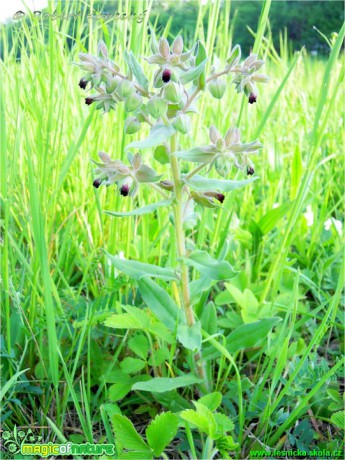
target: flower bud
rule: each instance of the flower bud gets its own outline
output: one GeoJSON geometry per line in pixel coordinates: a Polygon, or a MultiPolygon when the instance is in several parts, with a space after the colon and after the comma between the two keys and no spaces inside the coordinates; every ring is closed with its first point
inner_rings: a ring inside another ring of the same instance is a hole
{"type": "Polygon", "coordinates": [[[86,89],[88,82],[88,81],[82,78],[83,79],[80,79],[79,83],[79,87],[84,90],[86,89]]]}
{"type": "Polygon", "coordinates": [[[171,70],[167,69],[164,69],[162,73],[162,80],[164,83],[168,83],[170,81],[172,73],[171,70]]]}
{"type": "Polygon", "coordinates": [[[247,169],[247,175],[253,175],[255,172],[254,168],[252,166],[248,166],[247,169]]]}
{"type": "Polygon", "coordinates": [[[138,109],[142,103],[142,97],[139,95],[134,93],[134,94],[129,95],[125,102],[125,110],[126,112],[130,112],[134,111],[138,109]]]}
{"type": "Polygon", "coordinates": [[[213,80],[209,83],[208,88],[212,96],[217,99],[221,99],[223,97],[226,90],[226,83],[224,80],[220,79],[216,78],[218,79],[213,80]]]}
{"type": "Polygon", "coordinates": [[[93,185],[95,188],[99,188],[100,184],[101,186],[102,180],[103,179],[98,178],[93,181],[93,185]]]}
{"type": "Polygon", "coordinates": [[[164,97],[170,102],[176,104],[181,100],[183,92],[182,91],[179,85],[176,84],[172,82],[170,82],[165,86],[164,91],[164,97]]]}
{"type": "Polygon", "coordinates": [[[231,169],[232,164],[230,158],[223,156],[221,156],[216,159],[215,166],[216,170],[220,176],[225,177],[228,175],[231,169]]]}
{"type": "Polygon", "coordinates": [[[85,98],[85,103],[86,105],[90,105],[94,102],[94,98],[88,97],[89,98],[85,98]]]}
{"type": "Polygon", "coordinates": [[[163,99],[158,97],[153,97],[155,98],[150,99],[147,104],[147,110],[152,117],[156,119],[157,119],[165,115],[167,111],[167,104],[163,99]]]}
{"type": "Polygon", "coordinates": [[[106,89],[107,93],[110,94],[114,91],[115,91],[118,86],[119,82],[117,78],[114,78],[107,84],[106,89]]]}
{"type": "Polygon", "coordinates": [[[248,99],[248,102],[251,104],[255,103],[257,100],[257,95],[255,93],[251,92],[248,99]]]}
{"type": "Polygon", "coordinates": [[[141,126],[141,125],[137,118],[133,117],[129,117],[125,120],[124,129],[125,133],[128,134],[133,134],[139,131],[141,126]]]}
{"type": "Polygon", "coordinates": [[[172,124],[176,130],[182,133],[182,134],[186,134],[189,131],[190,127],[190,117],[187,115],[183,114],[179,114],[174,120],[172,124]]]}
{"type": "Polygon", "coordinates": [[[117,89],[117,93],[118,95],[121,99],[125,99],[128,97],[133,93],[134,89],[131,82],[129,80],[123,79],[123,81],[122,79],[118,85],[117,89]]]}
{"type": "Polygon", "coordinates": [[[225,195],[221,193],[217,192],[204,192],[204,195],[208,197],[216,198],[220,203],[224,203],[223,202],[225,198],[225,195]]]}
{"type": "Polygon", "coordinates": [[[173,182],[168,180],[164,180],[159,182],[158,185],[165,190],[169,191],[173,191],[174,187],[173,182]]]}
{"type": "Polygon", "coordinates": [[[163,165],[169,163],[169,152],[170,154],[169,148],[167,144],[164,144],[157,146],[154,151],[154,156],[155,160],[156,160],[163,165]]]}

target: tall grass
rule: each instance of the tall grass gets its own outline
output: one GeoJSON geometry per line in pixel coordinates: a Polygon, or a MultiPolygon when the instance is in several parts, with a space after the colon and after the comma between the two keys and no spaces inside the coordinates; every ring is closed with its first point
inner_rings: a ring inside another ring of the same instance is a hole
{"type": "MultiPolygon", "coordinates": [[[[1,396],[7,398],[2,411],[2,421],[10,430],[15,426],[49,426],[50,438],[67,439],[77,424],[86,440],[112,437],[104,406],[111,400],[109,389],[113,369],[126,353],[126,336],[115,336],[99,322],[100,312],[121,311],[120,303],[133,304],[136,292],[106,261],[99,248],[145,262],[176,265],[175,242],[170,239],[168,210],[160,209],[155,219],[148,215],[126,219],[110,219],[101,210],[129,210],[138,204],[123,199],[112,189],[96,191],[92,188],[93,173],[90,161],[102,149],[115,157],[124,159],[125,136],[123,130],[125,115],[122,108],[101,117],[83,103],[84,94],[78,89],[79,71],[72,65],[80,51],[95,51],[99,38],[105,40],[116,62],[123,66],[123,51],[130,48],[137,55],[149,54],[148,24],[152,1],[136,2],[128,0],[119,3],[124,12],[148,10],[143,22],[120,21],[112,28],[102,20],[89,20],[87,28],[82,19],[47,21],[33,19],[28,27],[23,20],[12,29],[2,27],[4,60],[1,64],[1,170],[2,284],[1,297],[3,334],[1,344],[4,383],[1,396]],[[9,32],[13,46],[8,48],[9,32]]],[[[285,433],[292,432],[294,425],[314,410],[315,398],[325,400],[317,416],[330,421],[325,384],[338,391],[336,380],[342,365],[338,348],[344,333],[341,309],[344,271],[342,234],[333,224],[327,231],[324,224],[329,219],[343,220],[343,103],[340,93],[344,75],[343,63],[338,59],[344,33],[342,29],[327,62],[310,57],[305,50],[294,56],[289,55],[286,45],[279,54],[266,33],[270,2],[266,1],[259,22],[253,49],[269,58],[266,71],[273,79],[261,89],[257,105],[249,110],[246,103],[239,104],[230,80],[226,98],[219,102],[202,96],[200,117],[194,128],[198,145],[207,144],[207,126],[214,124],[223,132],[241,119],[242,139],[260,138],[265,146],[256,168],[260,179],[247,189],[229,193],[221,210],[205,210],[197,226],[188,236],[189,247],[196,243],[217,257],[228,247],[231,261],[241,273],[236,283],[238,287],[247,288],[284,319],[279,332],[270,333],[268,347],[231,355],[219,337],[203,337],[218,353],[219,363],[210,361],[208,370],[218,390],[225,394],[227,413],[235,418],[243,455],[254,445],[280,446],[285,442],[285,433]],[[305,365],[318,366],[323,355],[330,365],[311,392],[299,397],[298,407],[292,407],[305,365]],[[276,423],[278,410],[288,414],[279,427],[276,423]],[[258,408],[262,408],[262,418],[257,423],[252,421],[258,408]],[[311,224],[304,215],[313,211],[314,219],[311,224]],[[262,407],[264,394],[269,396],[269,405],[262,407]]],[[[204,41],[209,55],[214,50],[220,58],[226,58],[229,43],[236,43],[229,14],[232,4],[217,1],[200,6],[195,35],[204,41]],[[205,16],[208,20],[207,35],[202,25],[205,16]]],[[[208,300],[215,301],[220,317],[236,307],[232,298],[225,304],[218,300],[223,290],[216,286],[210,299],[203,298],[197,308],[200,314],[208,300]]],[[[137,200],[141,206],[160,198],[142,189],[137,200]]],[[[141,400],[136,394],[118,403],[124,411],[141,400]]],[[[67,4],[71,12],[81,10],[78,1],[67,4]]],[[[168,23],[163,33],[171,39],[168,23]]]]}

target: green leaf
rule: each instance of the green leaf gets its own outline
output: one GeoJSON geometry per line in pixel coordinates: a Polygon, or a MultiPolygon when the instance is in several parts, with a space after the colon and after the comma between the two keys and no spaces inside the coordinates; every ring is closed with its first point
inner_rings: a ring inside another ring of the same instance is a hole
{"type": "Polygon", "coordinates": [[[259,220],[258,225],[263,233],[261,234],[266,234],[275,228],[277,224],[289,211],[292,208],[293,202],[286,202],[280,206],[269,211],[259,220]]]}
{"type": "Polygon", "coordinates": [[[124,56],[125,60],[129,67],[132,73],[141,87],[145,90],[148,91],[149,82],[143,71],[141,66],[132,52],[125,51],[124,56]]]}
{"type": "Polygon", "coordinates": [[[234,331],[229,334],[226,341],[227,345],[227,350],[231,353],[233,353],[243,349],[251,348],[257,345],[266,338],[270,330],[277,324],[282,320],[278,317],[273,317],[264,319],[259,321],[241,325],[237,327],[234,331]]]}
{"type": "Polygon", "coordinates": [[[163,393],[171,391],[178,388],[192,385],[203,382],[203,380],[192,374],[187,374],[182,376],[174,378],[166,378],[160,377],[154,378],[149,381],[145,382],[137,382],[132,386],[132,390],[146,391],[151,392],[163,393]]]}
{"type": "Polygon", "coordinates": [[[333,414],[332,415],[330,421],[336,426],[342,429],[343,430],[345,430],[345,413],[344,409],[333,414]]]}
{"type": "Polygon", "coordinates": [[[201,332],[201,324],[198,320],[194,325],[190,326],[186,324],[179,324],[177,331],[177,338],[182,344],[186,348],[191,350],[195,353],[199,351],[201,348],[202,337],[201,332]]]}
{"type": "Polygon", "coordinates": [[[178,416],[170,412],[165,412],[156,416],[155,418],[146,429],[146,435],[147,441],[153,452],[156,457],[160,456],[161,454],[174,438],[177,432],[178,426],[178,416]]]}
{"type": "Polygon", "coordinates": [[[238,272],[234,271],[233,267],[226,261],[222,260],[220,261],[213,258],[205,251],[196,250],[187,257],[182,257],[186,265],[191,266],[195,268],[201,273],[214,280],[224,280],[232,278],[237,276],[238,272]]]}
{"type": "MultiPolygon", "coordinates": [[[[206,50],[203,44],[199,41],[198,42],[198,50],[195,63],[197,67],[199,65],[204,61],[205,61],[207,57],[206,50]]],[[[206,83],[206,79],[205,68],[194,82],[194,85],[201,89],[201,90],[205,89],[206,83]]]]}
{"type": "Polygon", "coordinates": [[[126,357],[120,364],[122,371],[128,374],[135,373],[139,372],[141,370],[146,366],[146,362],[141,359],[129,357],[126,357]]]}
{"type": "Polygon", "coordinates": [[[151,451],[149,447],[141,437],[135,429],[131,421],[126,417],[122,415],[118,414],[114,414],[111,418],[111,420],[115,434],[116,441],[124,448],[130,450],[134,450],[138,451],[145,452],[145,455],[151,455],[151,451]]]}
{"type": "Polygon", "coordinates": [[[128,346],[131,351],[132,351],[141,358],[145,360],[146,360],[149,350],[149,346],[147,338],[143,335],[142,334],[138,334],[130,339],[128,342],[128,346]]]}
{"type": "Polygon", "coordinates": [[[199,175],[195,175],[188,180],[185,175],[182,180],[189,186],[195,190],[200,191],[207,191],[214,190],[224,192],[229,192],[243,187],[253,182],[260,177],[255,177],[239,181],[225,180],[211,179],[207,179],[199,175]]]}
{"type": "Polygon", "coordinates": [[[135,280],[139,280],[145,277],[152,277],[159,278],[165,280],[179,280],[172,268],[165,268],[150,264],[138,262],[138,261],[122,259],[111,255],[105,251],[104,251],[107,256],[111,262],[116,268],[135,280]]]}
{"type": "Polygon", "coordinates": [[[127,313],[119,314],[115,314],[109,317],[104,321],[104,325],[112,328],[119,329],[149,329],[151,321],[149,317],[146,312],[136,307],[126,306],[127,313]]]}
{"type": "Polygon", "coordinates": [[[220,413],[215,413],[214,416],[215,419],[217,424],[217,431],[220,435],[224,435],[226,431],[232,431],[234,428],[234,424],[230,418],[224,414],[220,413]]]}
{"type": "Polygon", "coordinates": [[[145,278],[138,281],[138,286],[142,297],[147,306],[148,306],[165,326],[172,331],[175,331],[177,325],[179,324],[183,317],[182,312],[173,300],[168,294],[165,289],[162,288],[156,283],[150,279],[145,278]]]}
{"type": "Polygon", "coordinates": [[[193,67],[189,69],[180,76],[180,81],[182,85],[184,85],[199,77],[203,72],[204,71],[207,60],[208,59],[204,59],[200,64],[195,67],[193,67]]]}
{"type": "Polygon", "coordinates": [[[187,151],[178,151],[174,153],[175,156],[182,159],[186,161],[197,163],[211,163],[214,159],[216,152],[212,146],[199,146],[201,147],[196,147],[187,151]]]}
{"type": "Polygon", "coordinates": [[[146,451],[129,451],[127,452],[123,452],[119,454],[117,458],[120,460],[144,460],[142,459],[148,460],[152,460],[153,456],[151,452],[149,453],[146,451]]]}
{"type": "Polygon", "coordinates": [[[226,287],[231,295],[241,308],[241,314],[242,318],[245,323],[249,323],[270,316],[271,309],[271,305],[272,304],[268,303],[260,307],[258,302],[252,291],[246,288],[243,293],[237,288],[229,283],[225,283],[226,287]]]}
{"type": "Polygon", "coordinates": [[[207,407],[209,410],[214,411],[218,408],[221,403],[222,399],[222,394],[219,392],[213,392],[211,393],[206,395],[202,397],[198,400],[198,403],[200,403],[207,407]]]}
{"type": "Polygon", "coordinates": [[[167,207],[171,204],[172,200],[170,198],[169,200],[165,200],[155,203],[153,203],[144,207],[133,210],[128,212],[104,211],[107,214],[111,216],[118,217],[122,217],[135,216],[142,215],[154,212],[157,209],[161,207],[167,207]]]}
{"type": "Polygon", "coordinates": [[[186,410],[180,413],[180,417],[193,425],[198,428],[200,432],[204,433],[213,438],[215,434],[217,426],[213,413],[205,406],[197,402],[193,401],[193,405],[194,404],[197,410],[196,411],[191,409],[186,410]]]}
{"type": "Polygon", "coordinates": [[[216,309],[213,302],[209,302],[203,309],[202,312],[200,320],[201,320],[202,329],[206,331],[208,334],[212,335],[216,333],[217,331],[217,314],[216,309]]]}
{"type": "Polygon", "coordinates": [[[172,125],[166,126],[162,124],[158,124],[153,126],[147,139],[139,141],[135,141],[131,143],[126,146],[126,150],[133,148],[144,149],[153,147],[162,144],[170,138],[174,134],[175,130],[172,125]]]}
{"type": "Polygon", "coordinates": [[[232,50],[227,60],[228,67],[232,67],[232,66],[237,64],[239,61],[241,57],[241,49],[239,45],[236,45],[232,50]]]}

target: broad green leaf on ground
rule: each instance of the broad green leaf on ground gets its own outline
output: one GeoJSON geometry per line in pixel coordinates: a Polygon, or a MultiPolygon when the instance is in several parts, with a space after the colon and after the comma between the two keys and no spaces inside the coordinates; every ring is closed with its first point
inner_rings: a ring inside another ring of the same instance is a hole
{"type": "Polygon", "coordinates": [[[206,395],[200,398],[197,402],[202,404],[208,408],[209,410],[214,411],[218,408],[221,403],[222,399],[222,394],[219,392],[213,392],[211,393],[206,395]]]}
{"type": "Polygon", "coordinates": [[[215,419],[213,414],[207,407],[202,404],[192,401],[196,408],[196,410],[190,409],[185,410],[180,413],[180,417],[184,420],[188,422],[197,427],[200,432],[204,433],[213,438],[215,434],[217,427],[215,419]]]}
{"type": "Polygon", "coordinates": [[[150,318],[146,312],[136,307],[128,306],[127,313],[119,314],[115,314],[109,317],[104,321],[104,325],[112,328],[119,329],[148,329],[151,323],[150,318]]]}
{"type": "Polygon", "coordinates": [[[151,264],[141,262],[133,260],[128,260],[113,256],[108,253],[104,251],[107,256],[111,262],[116,268],[135,280],[139,280],[145,277],[152,277],[159,278],[165,280],[178,280],[174,269],[170,268],[162,267],[151,264]]]}
{"type": "Polygon", "coordinates": [[[143,369],[146,365],[146,363],[144,360],[137,358],[129,357],[125,357],[122,362],[121,360],[120,367],[124,373],[128,373],[126,374],[136,373],[143,369]]]}
{"type": "Polygon", "coordinates": [[[130,339],[129,338],[128,345],[129,349],[132,351],[138,356],[143,359],[146,360],[149,350],[149,346],[147,338],[142,334],[139,333],[130,339]]]}
{"type": "Polygon", "coordinates": [[[131,421],[126,417],[122,415],[118,414],[114,414],[111,418],[113,428],[115,435],[116,442],[120,445],[127,450],[131,450],[144,452],[148,455],[151,455],[151,450],[135,429],[131,421]]]}
{"type": "Polygon", "coordinates": [[[168,207],[172,202],[172,200],[168,199],[170,200],[165,200],[150,204],[141,208],[133,209],[135,210],[125,212],[113,211],[103,211],[107,214],[114,217],[126,217],[142,215],[154,212],[157,209],[161,207],[168,207]]]}
{"type": "Polygon", "coordinates": [[[140,141],[136,141],[132,142],[126,146],[126,150],[133,148],[144,149],[153,147],[162,144],[170,138],[174,134],[175,130],[171,125],[167,126],[163,124],[156,124],[151,130],[149,136],[145,139],[140,141]]]}
{"type": "Polygon", "coordinates": [[[174,331],[182,319],[183,317],[182,312],[167,292],[156,283],[150,279],[145,278],[138,281],[138,285],[142,298],[148,307],[169,330],[174,331]]]}
{"type": "Polygon", "coordinates": [[[259,177],[255,177],[239,181],[228,180],[208,179],[203,177],[199,175],[195,175],[189,179],[185,176],[183,177],[183,181],[188,185],[195,190],[200,191],[207,191],[214,190],[222,192],[230,192],[234,190],[245,186],[259,179],[259,177]]]}
{"type": "Polygon", "coordinates": [[[229,279],[234,277],[238,274],[228,262],[224,260],[219,261],[213,258],[205,251],[196,250],[183,259],[186,265],[192,266],[198,270],[201,273],[211,279],[216,280],[224,280],[229,279]]]}
{"type": "Polygon", "coordinates": [[[177,432],[178,426],[178,416],[170,412],[163,412],[155,417],[155,418],[146,429],[146,437],[147,441],[153,452],[156,457],[160,456],[164,450],[170,443],[174,438],[177,432]]]}
{"type": "Polygon", "coordinates": [[[229,334],[226,341],[228,351],[232,353],[236,352],[243,349],[251,348],[259,344],[263,340],[265,339],[272,328],[282,320],[278,317],[269,318],[263,319],[259,321],[241,325],[237,327],[234,331],[229,334]]]}
{"type": "Polygon", "coordinates": [[[330,421],[336,426],[342,429],[343,430],[345,430],[345,413],[344,409],[333,414],[332,415],[330,421]]]}
{"type": "Polygon", "coordinates": [[[160,377],[154,378],[149,381],[145,382],[138,382],[133,385],[132,390],[136,390],[161,393],[167,392],[173,390],[177,388],[188,386],[203,382],[203,380],[196,376],[192,374],[187,374],[174,378],[166,378],[160,377]]]}
{"type": "Polygon", "coordinates": [[[262,234],[266,234],[275,228],[277,224],[289,211],[292,208],[293,202],[286,202],[280,206],[269,211],[259,220],[258,225],[260,227],[262,234]]]}
{"type": "Polygon", "coordinates": [[[177,330],[177,338],[182,344],[186,348],[191,350],[195,353],[199,351],[201,348],[202,337],[201,330],[201,324],[198,320],[193,326],[189,326],[186,324],[179,324],[177,330]]]}
{"type": "Polygon", "coordinates": [[[149,453],[146,451],[126,451],[128,452],[123,452],[119,454],[117,458],[120,460],[141,460],[146,459],[144,460],[149,460],[153,459],[153,456],[151,452],[149,453]]]}
{"type": "Polygon", "coordinates": [[[125,60],[129,67],[132,73],[141,87],[145,90],[147,91],[149,82],[144,73],[140,64],[137,60],[132,51],[128,52],[129,51],[125,51],[124,56],[125,60]]]}
{"type": "Polygon", "coordinates": [[[215,419],[217,424],[217,433],[222,436],[223,435],[228,431],[232,431],[234,428],[234,424],[230,418],[224,414],[220,413],[215,413],[214,416],[215,419]]]}

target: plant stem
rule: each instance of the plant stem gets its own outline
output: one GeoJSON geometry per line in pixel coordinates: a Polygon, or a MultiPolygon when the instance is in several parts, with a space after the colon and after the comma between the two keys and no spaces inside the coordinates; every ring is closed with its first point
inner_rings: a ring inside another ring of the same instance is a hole
{"type": "MultiPolygon", "coordinates": [[[[194,314],[190,299],[188,266],[184,263],[183,259],[186,255],[185,236],[183,226],[182,194],[183,183],[180,178],[180,172],[177,158],[172,154],[177,150],[176,141],[176,134],[174,134],[171,139],[171,143],[170,164],[174,183],[175,201],[173,207],[178,254],[180,259],[181,284],[182,302],[185,312],[188,326],[191,327],[195,324],[194,314]]],[[[204,379],[205,377],[204,370],[201,361],[201,356],[199,352],[193,356],[195,367],[200,378],[204,379]]]]}

